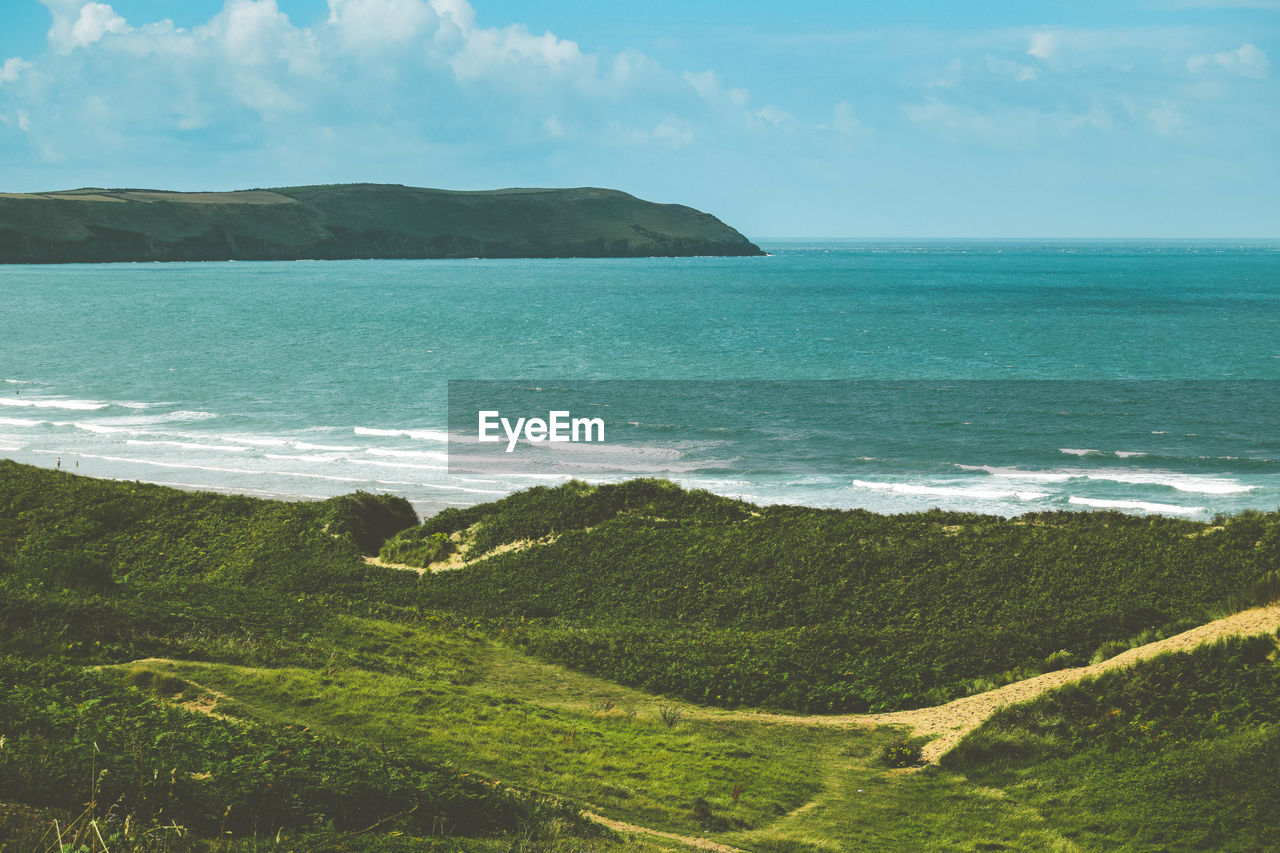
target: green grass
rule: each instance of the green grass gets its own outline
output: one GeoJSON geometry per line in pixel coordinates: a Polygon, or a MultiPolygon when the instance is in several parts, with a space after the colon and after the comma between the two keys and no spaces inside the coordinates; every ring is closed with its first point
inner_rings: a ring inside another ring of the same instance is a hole
{"type": "Polygon", "coordinates": [[[1280,848],[1280,785],[1274,772],[1280,765],[1280,676],[1275,637],[1235,638],[1185,654],[1167,655],[1047,694],[1033,702],[1007,709],[970,734],[942,763],[978,784],[997,786],[1039,810],[1059,827],[1072,828],[1076,841],[1094,848],[1259,850],[1280,848]]]}
{"type": "Polygon", "coordinates": [[[269,722],[289,721],[403,754],[421,755],[520,787],[556,794],[598,809],[613,818],[679,833],[761,826],[808,801],[819,789],[809,770],[845,736],[840,733],[782,723],[756,723],[699,714],[688,708],[673,728],[662,721],[660,709],[673,706],[668,700],[614,687],[525,660],[501,646],[455,646],[444,662],[427,659],[413,675],[395,675],[341,667],[322,670],[249,668],[205,663],[148,663],[127,667],[134,679],[140,669],[192,683],[235,697],[218,709],[269,722]],[[715,816],[710,824],[692,817],[693,801],[705,798],[715,816]],[[744,790],[735,806],[731,793],[739,784],[744,790]]]}
{"type": "Polygon", "coordinates": [[[115,813],[92,819],[83,811],[0,803],[0,853],[83,853],[105,849],[113,853],[300,853],[429,853],[610,853],[624,849],[630,853],[688,850],[682,843],[641,835],[627,839],[611,835],[583,837],[556,827],[538,832],[522,831],[494,837],[473,837],[380,830],[376,827],[354,832],[325,827],[214,838],[193,834],[188,828],[172,823],[155,825],[126,820],[115,813]]]}
{"type": "Polygon", "coordinates": [[[121,585],[171,584],[180,592],[183,584],[205,582],[240,588],[253,587],[295,593],[320,593],[335,589],[358,592],[370,582],[393,580],[397,572],[365,565],[361,552],[375,553],[387,536],[416,522],[416,516],[405,499],[359,493],[319,502],[289,502],[190,492],[147,484],[99,480],[0,461],[0,572],[6,569],[43,590],[74,589],[105,592],[121,585]]]}
{"type": "Polygon", "coordinates": [[[1006,520],[938,512],[895,517],[743,504],[654,481],[524,492],[498,503],[439,516],[397,537],[403,542],[465,531],[464,547],[490,556],[471,567],[430,577],[369,566],[361,559],[408,519],[399,501],[360,495],[307,505],[193,494],[135,483],[109,483],[0,462],[0,655],[5,661],[0,717],[0,851],[39,849],[53,819],[85,831],[91,778],[105,765],[112,801],[93,810],[114,852],[160,851],[668,849],[678,842],[594,836],[553,803],[562,799],[650,829],[709,836],[749,851],[940,850],[1275,849],[1280,808],[1280,684],[1270,639],[1244,641],[1144,664],[1000,713],[937,767],[916,772],[883,767],[884,751],[908,734],[723,707],[768,704],[815,708],[920,704],[1150,638],[1204,618],[1214,609],[1273,596],[1280,534],[1277,514],[1248,513],[1215,525],[1070,512],[1006,520]],[[377,825],[378,803],[427,795],[464,837],[405,816],[377,825]],[[183,810],[155,811],[168,772],[184,781],[183,810]],[[551,795],[546,808],[525,812],[511,791],[551,795]],[[171,818],[200,831],[158,842],[171,818]],[[494,556],[499,545],[529,538],[550,543],[494,556]],[[218,837],[231,804],[235,837],[218,837]],[[197,776],[229,765],[215,786],[197,776]],[[174,703],[234,718],[226,720],[172,707],[174,703]]]}
{"type": "Polygon", "coordinates": [[[865,746],[850,757],[834,756],[826,766],[827,790],[810,808],[786,817],[762,831],[724,836],[725,841],[746,850],[782,853],[814,851],[865,851],[974,850],[1064,851],[1078,849],[1034,809],[1015,802],[997,790],[970,785],[962,777],[934,770],[911,773],[887,773],[867,767],[873,757],[865,746]]]}
{"type": "Polygon", "coordinates": [[[756,507],[650,479],[594,488],[582,483],[531,489],[490,504],[442,513],[388,540],[384,554],[443,533],[464,537],[467,556],[492,555],[463,570],[426,574],[411,596],[420,605],[489,620],[493,634],[546,658],[632,685],[713,704],[765,705],[805,711],[891,710],[935,704],[1073,661],[1089,661],[1099,649],[1139,634],[1198,624],[1239,603],[1273,593],[1280,556],[1280,513],[1247,513],[1214,526],[1184,520],[1105,513],[1040,513],[1014,519],[935,511],[896,516],[794,507],[756,507]],[[500,544],[545,537],[550,541],[507,553],[492,553],[500,544]]]}
{"type": "Polygon", "coordinates": [[[84,806],[91,821],[116,811],[142,823],[177,821],[203,835],[266,833],[327,825],[348,833],[381,824],[419,834],[495,835],[558,820],[585,830],[573,809],[555,801],[462,775],[446,762],[366,750],[335,734],[323,735],[289,723],[244,723],[170,707],[169,701],[200,700],[202,691],[171,674],[135,671],[126,679],[155,693],[156,697],[103,674],[45,661],[28,663],[0,657],[0,801],[13,799],[38,806],[72,808],[84,806]]]}

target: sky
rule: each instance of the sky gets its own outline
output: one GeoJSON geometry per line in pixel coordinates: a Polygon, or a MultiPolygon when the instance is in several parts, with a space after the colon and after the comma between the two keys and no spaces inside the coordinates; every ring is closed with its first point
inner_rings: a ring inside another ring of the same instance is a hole
{"type": "Polygon", "coordinates": [[[1062,2],[871,2],[647,0],[643,2],[475,0],[0,0],[0,191],[29,192],[90,186],[209,190],[351,182],[383,182],[464,190],[517,186],[603,186],[710,211],[752,238],[1280,238],[1280,0],[1126,0],[1062,2]]]}

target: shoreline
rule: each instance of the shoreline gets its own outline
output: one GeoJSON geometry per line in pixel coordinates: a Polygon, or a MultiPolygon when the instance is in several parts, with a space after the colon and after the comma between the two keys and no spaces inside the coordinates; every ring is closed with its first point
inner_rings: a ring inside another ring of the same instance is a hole
{"type": "MultiPolygon", "coordinates": [[[[136,482],[194,493],[205,493],[293,503],[318,502],[360,491],[406,498],[421,518],[426,519],[446,509],[462,509],[499,500],[537,486],[558,486],[571,479],[582,479],[594,486],[610,483],[614,484],[644,477],[626,477],[617,479],[565,478],[498,492],[470,502],[414,501],[395,489],[385,488],[368,489],[357,486],[347,490],[334,490],[329,493],[313,494],[221,484],[186,483],[125,475],[115,476],[90,472],[82,468],[56,466],[25,461],[9,455],[0,455],[0,460],[89,479],[123,483],[136,482]]],[[[892,511],[886,511],[861,505],[839,506],[804,504],[791,501],[759,501],[738,495],[719,492],[676,478],[659,477],[690,491],[707,491],[718,497],[739,501],[760,507],[785,506],[811,510],[841,512],[867,512],[877,516],[908,516],[934,512],[952,513],[1002,519],[1013,524],[1024,517],[1051,514],[1082,516],[1114,512],[1137,518],[1156,518],[1213,526],[1217,517],[1250,512],[1272,512],[1275,508],[1261,507],[1245,507],[1232,512],[1219,512],[1208,518],[1193,518],[1178,514],[1144,510],[1125,512],[1126,505],[1140,502],[1117,501],[1121,506],[1089,506],[1083,503],[1065,508],[1029,509],[1017,514],[995,513],[981,506],[957,507],[934,506],[892,511]]],[[[75,454],[67,454],[70,460],[76,459],[75,454]]]]}

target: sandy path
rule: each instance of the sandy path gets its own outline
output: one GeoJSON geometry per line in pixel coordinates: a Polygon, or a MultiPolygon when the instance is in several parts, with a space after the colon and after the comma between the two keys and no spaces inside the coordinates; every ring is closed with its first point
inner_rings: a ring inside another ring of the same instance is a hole
{"type": "Polygon", "coordinates": [[[648,828],[611,819],[589,811],[584,811],[582,815],[589,820],[622,834],[646,834],[678,842],[695,848],[713,851],[717,853],[745,853],[739,849],[701,837],[690,837],[664,831],[648,828]]]}
{"type": "Polygon", "coordinates": [[[1197,627],[1169,638],[1134,648],[1097,664],[1055,671],[1004,686],[995,690],[958,699],[944,705],[905,711],[858,715],[822,715],[800,716],[763,713],[741,712],[731,715],[738,719],[824,726],[904,725],[913,728],[918,735],[937,735],[923,749],[922,756],[926,762],[935,762],[958,743],[963,736],[980,725],[1001,707],[1026,702],[1049,690],[1108,671],[1122,668],[1166,652],[1183,652],[1231,636],[1243,636],[1273,633],[1280,627],[1280,602],[1267,606],[1250,609],[1197,627]]]}
{"type": "Polygon", "coordinates": [[[474,565],[496,555],[525,549],[538,544],[549,544],[553,539],[547,538],[542,540],[518,540],[500,545],[473,559],[468,560],[462,557],[462,551],[454,551],[448,559],[432,563],[429,567],[421,567],[382,561],[378,556],[365,556],[364,560],[367,564],[383,567],[411,571],[421,574],[454,570],[474,565]]]}

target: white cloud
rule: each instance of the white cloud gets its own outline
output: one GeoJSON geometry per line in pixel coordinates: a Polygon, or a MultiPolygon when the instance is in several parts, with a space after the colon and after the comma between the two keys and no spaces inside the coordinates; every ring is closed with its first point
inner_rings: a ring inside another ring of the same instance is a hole
{"type": "Polygon", "coordinates": [[[575,42],[559,38],[549,32],[534,36],[523,25],[516,24],[501,28],[480,28],[462,32],[464,40],[462,46],[449,60],[449,65],[460,79],[474,79],[498,75],[510,82],[524,81],[533,84],[524,76],[530,73],[550,73],[554,75],[569,75],[577,73],[594,76],[596,63],[594,57],[586,57],[575,42]]]}
{"type": "Polygon", "coordinates": [[[23,71],[32,67],[31,63],[25,61],[19,57],[13,57],[6,60],[0,67],[0,84],[16,82],[23,71]]]}
{"type": "Polygon", "coordinates": [[[843,100],[834,104],[831,121],[817,126],[821,130],[830,130],[848,139],[855,139],[868,135],[868,130],[857,117],[852,105],[848,100],[843,100]]]}
{"type": "Polygon", "coordinates": [[[1187,60],[1187,68],[1196,74],[1216,66],[1231,73],[1256,79],[1265,78],[1269,65],[1269,60],[1265,52],[1252,43],[1245,43],[1235,50],[1193,56],[1187,60]]]}
{"type": "Polygon", "coordinates": [[[649,76],[657,74],[666,75],[665,70],[657,63],[639,51],[626,49],[617,54],[609,67],[609,81],[615,88],[622,88],[639,82],[649,76]]]}
{"type": "Polygon", "coordinates": [[[17,123],[19,128],[22,132],[29,133],[31,129],[31,123],[29,114],[24,110],[18,110],[17,115],[17,123]]]}
{"type": "Polygon", "coordinates": [[[102,3],[92,2],[83,6],[71,31],[72,38],[77,46],[83,46],[95,43],[109,33],[121,33],[127,30],[128,26],[124,18],[115,13],[111,6],[102,3]]]}
{"type": "Polygon", "coordinates": [[[395,151],[399,160],[435,149],[460,161],[500,149],[514,162],[525,151],[555,149],[597,141],[647,145],[657,150],[691,147],[714,134],[718,123],[739,130],[750,123],[782,124],[792,117],[780,106],[755,107],[745,89],[731,88],[713,71],[682,76],[635,49],[594,53],[553,32],[530,31],[524,24],[483,27],[468,0],[329,0],[320,20],[304,24],[290,20],[285,0],[218,0],[218,10],[201,22],[181,27],[168,20],[126,22],[104,2],[42,0],[53,14],[46,53],[29,73],[24,59],[0,65],[1,83],[22,75],[23,87],[2,87],[10,127],[17,127],[16,108],[28,109],[34,137],[53,141],[75,163],[142,160],[146,150],[163,163],[219,151],[251,152],[298,170],[306,156],[352,168],[349,151],[395,151]],[[26,86],[28,73],[41,90],[26,86]],[[75,62],[57,55],[75,51],[75,62]]]}
{"type": "MultiPolygon", "coordinates": [[[[1015,148],[1037,143],[1047,138],[1067,136],[1085,129],[1108,132],[1113,126],[1112,115],[1100,104],[1094,103],[1084,112],[1068,109],[1044,110],[1025,107],[997,107],[981,109],[929,97],[924,102],[905,105],[904,112],[911,121],[944,131],[951,136],[965,138],[997,148],[1015,148]]],[[[1159,118],[1173,122],[1172,113],[1146,116],[1153,127],[1159,118]]]]}
{"type": "Polygon", "coordinates": [[[436,29],[440,21],[433,7],[423,0],[328,0],[329,11],[328,24],[338,32],[343,41],[352,47],[363,50],[378,49],[391,45],[405,45],[436,29]]]}
{"type": "Polygon", "coordinates": [[[431,0],[432,8],[443,21],[448,21],[450,25],[462,31],[469,31],[475,29],[475,15],[474,10],[466,0],[431,0]]]}
{"type": "Polygon", "coordinates": [[[627,145],[640,146],[650,145],[655,142],[667,148],[676,149],[686,147],[695,140],[695,132],[688,122],[674,115],[668,114],[649,130],[614,122],[610,129],[613,140],[627,145]]]}
{"type": "Polygon", "coordinates": [[[733,88],[725,89],[719,76],[712,70],[700,72],[685,72],[681,78],[694,89],[700,97],[709,102],[714,102],[726,98],[733,104],[740,107],[745,106],[750,99],[750,94],[748,90],[741,88],[733,88]]]}
{"type": "Polygon", "coordinates": [[[994,118],[976,111],[945,102],[930,96],[922,103],[905,105],[904,112],[910,120],[923,124],[931,124],[946,130],[968,136],[994,140],[1000,138],[1000,128],[994,118]]]}
{"type": "Polygon", "coordinates": [[[687,123],[674,116],[668,116],[652,130],[651,135],[654,140],[672,148],[680,148],[689,145],[694,139],[694,133],[687,123]]]}
{"type": "Polygon", "coordinates": [[[774,105],[765,105],[751,114],[754,116],[776,127],[788,121],[792,118],[791,114],[774,105]]]}
{"type": "Polygon", "coordinates": [[[77,48],[95,44],[108,34],[119,34],[127,32],[129,28],[127,23],[109,4],[79,0],[41,0],[53,16],[48,36],[49,41],[58,52],[67,53],[77,48]]]}
{"type": "MultiPolygon", "coordinates": [[[[185,57],[191,65],[217,57],[233,68],[283,68],[293,75],[320,77],[329,74],[340,54],[372,67],[394,68],[387,48],[418,49],[424,64],[447,69],[460,81],[488,79],[509,88],[526,91],[545,85],[547,76],[571,80],[581,91],[610,91],[631,84],[654,72],[658,66],[636,50],[616,53],[605,75],[599,72],[597,55],[584,53],[575,42],[548,32],[536,36],[519,23],[499,28],[477,27],[475,12],[467,0],[327,0],[328,17],[316,27],[296,27],[274,0],[226,0],[221,10],[205,23],[184,31],[167,20],[132,29],[108,4],[78,0],[42,0],[54,17],[48,41],[59,53],[95,45],[109,33],[119,36],[109,47],[140,57],[185,57]]],[[[257,79],[258,88],[289,89],[283,80],[257,79]]],[[[282,99],[270,96],[266,100],[278,107],[282,99]]]]}
{"type": "Polygon", "coordinates": [[[1162,99],[1147,109],[1145,115],[1152,128],[1159,134],[1166,135],[1173,133],[1185,124],[1185,117],[1180,107],[1175,103],[1166,99],[1162,99]]]}
{"type": "Polygon", "coordinates": [[[1058,55],[1061,48],[1061,40],[1056,32],[1038,32],[1031,35],[1026,53],[1040,60],[1047,62],[1051,61],[1058,55]]]}
{"type": "Polygon", "coordinates": [[[1172,27],[1100,28],[1077,28],[1063,27],[1032,31],[1026,37],[1026,55],[1033,57],[1042,65],[1055,71],[1091,69],[1131,71],[1135,59],[1161,62],[1164,56],[1177,51],[1193,37],[1194,29],[1172,27]]]}
{"type": "Polygon", "coordinates": [[[945,70],[939,77],[928,85],[932,88],[951,88],[956,86],[961,82],[963,72],[964,64],[961,59],[955,59],[949,62],[945,70]]]}
{"type": "Polygon", "coordinates": [[[1100,104],[1094,103],[1087,112],[1079,113],[1066,112],[1057,114],[1055,118],[1058,124],[1063,128],[1069,130],[1080,128],[1091,128],[1104,131],[1110,130],[1114,124],[1111,113],[1100,104]]]}
{"type": "Polygon", "coordinates": [[[708,70],[699,73],[685,72],[681,77],[705,100],[710,100],[719,94],[721,88],[718,76],[714,71],[708,70]]]}
{"type": "Polygon", "coordinates": [[[234,64],[244,66],[262,66],[274,59],[290,56],[297,47],[299,32],[291,24],[286,14],[281,11],[274,0],[228,0],[223,9],[204,27],[198,28],[200,37],[208,39],[215,43],[234,64]]]}
{"type": "Polygon", "coordinates": [[[1010,76],[1017,82],[1030,82],[1036,80],[1038,75],[1035,68],[995,56],[987,53],[986,60],[987,69],[992,73],[1003,76],[1010,76]]]}

